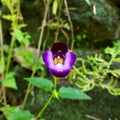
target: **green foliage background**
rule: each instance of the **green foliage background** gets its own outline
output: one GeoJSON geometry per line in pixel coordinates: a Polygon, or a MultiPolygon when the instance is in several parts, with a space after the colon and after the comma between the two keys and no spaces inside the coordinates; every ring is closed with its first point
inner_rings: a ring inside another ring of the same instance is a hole
{"type": "Polygon", "coordinates": [[[120,4],[110,0],[101,0],[97,1],[93,0],[42,0],[1,0],[0,3],[0,112],[1,110],[0,119],[3,120],[24,120],[34,120],[38,119],[53,120],[69,120],[80,120],[99,119],[103,120],[112,119],[120,120],[120,96],[120,55],[120,21],[119,6],[120,4]],[[56,82],[51,76],[48,70],[44,65],[41,54],[47,49],[56,41],[62,41],[68,44],[70,50],[74,51],[77,56],[77,60],[68,77],[58,81],[57,86],[56,87],[56,82]],[[51,100],[50,98],[54,98],[53,100],[41,117],[40,109],[44,106],[45,102],[51,100]]]}

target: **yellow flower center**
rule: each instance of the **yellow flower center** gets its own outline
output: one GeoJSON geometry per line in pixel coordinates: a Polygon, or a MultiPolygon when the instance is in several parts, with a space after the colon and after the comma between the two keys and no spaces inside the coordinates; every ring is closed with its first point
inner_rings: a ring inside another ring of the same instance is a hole
{"type": "Polygon", "coordinates": [[[61,59],[58,55],[58,57],[54,59],[54,64],[59,64],[57,63],[63,64],[64,61],[62,57],[61,59]]]}

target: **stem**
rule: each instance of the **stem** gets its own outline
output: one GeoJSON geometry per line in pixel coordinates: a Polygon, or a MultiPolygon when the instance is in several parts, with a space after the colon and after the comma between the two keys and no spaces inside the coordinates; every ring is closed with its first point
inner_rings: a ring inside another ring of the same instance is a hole
{"type": "Polygon", "coordinates": [[[7,104],[6,94],[6,90],[4,86],[2,86],[3,98],[4,102],[4,106],[8,105],[7,104]]]}
{"type": "MultiPolygon", "coordinates": [[[[46,22],[46,20],[49,8],[49,4],[50,3],[46,4],[46,10],[45,11],[43,20],[40,34],[38,46],[36,60],[37,60],[39,56],[41,44],[42,42],[43,35],[46,22]]],[[[32,84],[30,83],[29,82],[27,89],[23,102],[22,107],[23,110],[24,108],[28,98],[29,94],[32,84]]],[[[34,76],[35,72],[34,70],[31,76],[32,78],[34,76]]]]}
{"type": "Polygon", "coordinates": [[[57,80],[56,76],[55,78],[54,76],[54,90],[56,90],[57,80]]]}
{"type": "Polygon", "coordinates": [[[12,54],[14,45],[15,40],[15,36],[13,35],[10,46],[10,51],[8,56],[8,60],[6,68],[6,75],[8,73],[11,61],[12,54]]]}
{"type": "Polygon", "coordinates": [[[60,29],[61,29],[60,26],[60,22],[61,12],[63,1],[64,0],[58,0],[59,7],[59,11],[57,19],[57,25],[58,25],[55,35],[55,41],[54,42],[58,41],[58,37],[60,29]]]}
{"type": "MultiPolygon", "coordinates": [[[[21,109],[24,109],[26,103],[29,95],[32,84],[29,82],[26,93],[24,98],[23,103],[21,107],[21,109]]],[[[35,74],[35,71],[34,73],[33,71],[31,76],[32,78],[35,74]]]]}
{"type": "Polygon", "coordinates": [[[49,30],[47,29],[46,37],[43,44],[42,52],[44,52],[46,45],[48,39],[50,34],[49,30]]]}
{"type": "Polygon", "coordinates": [[[49,98],[47,102],[42,109],[38,114],[36,118],[42,117],[41,116],[42,114],[45,110],[52,100],[54,96],[54,94],[52,94],[50,98],[49,98]]]}
{"type": "MultiPolygon", "coordinates": [[[[43,20],[40,34],[38,46],[36,60],[37,60],[39,56],[41,44],[43,36],[45,26],[46,22],[46,20],[49,8],[49,4],[46,5],[46,10],[45,11],[43,20]]],[[[30,83],[29,82],[27,89],[23,102],[22,107],[23,110],[24,108],[28,98],[29,94],[32,84],[30,83]]],[[[32,78],[34,76],[35,72],[34,70],[31,76],[32,78]]]]}
{"type": "Polygon", "coordinates": [[[37,52],[37,57],[35,58],[38,58],[39,57],[40,49],[42,41],[44,31],[46,23],[46,20],[49,9],[49,2],[48,4],[47,2],[46,7],[43,20],[42,24],[41,29],[39,40],[37,52]]]}
{"type": "MultiPolygon", "coordinates": [[[[55,42],[57,42],[58,41],[59,30],[60,28],[59,28],[59,25],[58,26],[56,33],[55,33],[55,42]]],[[[56,23],[59,24],[59,22],[56,23]]],[[[59,21],[59,20],[58,20],[59,21]]]]}
{"type": "Polygon", "coordinates": [[[42,117],[41,116],[47,107],[51,102],[53,98],[54,97],[58,98],[58,96],[56,96],[57,91],[56,93],[56,91],[57,79],[58,78],[54,77],[54,87],[51,95],[47,102],[38,114],[36,118],[42,117]]]}
{"type": "Polygon", "coordinates": [[[24,109],[26,103],[29,95],[30,89],[32,84],[30,83],[28,83],[27,91],[26,92],[23,102],[21,109],[24,109]]]}
{"type": "Polygon", "coordinates": [[[68,44],[69,42],[69,38],[68,34],[64,31],[66,30],[61,29],[61,31],[65,37],[67,41],[68,44]]]}
{"type": "MultiPolygon", "coordinates": [[[[5,65],[4,55],[3,48],[3,39],[2,26],[2,21],[0,16],[0,46],[1,50],[0,48],[1,54],[1,61],[3,66],[2,70],[3,69],[1,76],[2,83],[4,81],[5,77],[4,71],[5,65]]],[[[4,102],[4,106],[8,105],[7,104],[6,95],[6,90],[4,86],[2,86],[3,98],[4,102]]]]}
{"type": "Polygon", "coordinates": [[[16,15],[16,18],[13,17],[12,20],[11,26],[13,30],[12,35],[10,46],[10,52],[9,52],[7,64],[6,69],[6,75],[8,72],[10,67],[11,61],[13,50],[14,44],[16,39],[15,35],[15,31],[18,25],[19,12],[18,14],[19,11],[17,9],[19,9],[20,8],[19,3],[17,4],[16,8],[14,8],[14,4],[10,3],[10,5],[8,1],[7,6],[9,8],[11,15],[12,16],[16,15]],[[16,10],[18,11],[17,12],[15,15],[14,10],[16,10]],[[10,6],[11,4],[12,6],[13,7],[10,6]]]}
{"type": "Polygon", "coordinates": [[[70,23],[71,31],[71,40],[72,38],[71,50],[73,50],[74,44],[74,37],[73,26],[72,22],[68,8],[67,2],[68,1],[64,0],[64,2],[67,14],[69,23],[70,23]]]}

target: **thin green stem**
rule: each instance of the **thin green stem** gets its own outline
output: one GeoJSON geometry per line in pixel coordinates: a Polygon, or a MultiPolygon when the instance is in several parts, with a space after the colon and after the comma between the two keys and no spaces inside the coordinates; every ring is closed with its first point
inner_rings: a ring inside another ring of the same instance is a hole
{"type": "MultiPolygon", "coordinates": [[[[58,40],[59,30],[60,29],[59,25],[58,25],[55,35],[55,42],[59,41],[58,40]]],[[[57,20],[57,24],[59,24],[59,20],[57,20]]]]}
{"type": "Polygon", "coordinates": [[[55,78],[54,76],[54,90],[56,90],[57,80],[56,76],[55,78]]]}
{"type": "MultiPolygon", "coordinates": [[[[23,103],[21,107],[21,109],[24,109],[26,103],[29,95],[32,84],[30,83],[28,83],[28,85],[26,93],[24,98],[23,103]]],[[[35,74],[35,71],[34,73],[33,71],[31,76],[32,78],[35,74]]]]}
{"type": "MultiPolygon", "coordinates": [[[[46,20],[49,8],[49,4],[47,4],[46,7],[43,20],[40,34],[38,46],[36,59],[38,59],[40,51],[40,49],[42,41],[44,30],[46,22],[46,20]]],[[[22,107],[20,108],[24,109],[26,103],[29,95],[32,84],[30,83],[29,82],[27,89],[23,102],[22,107]]],[[[34,70],[31,76],[32,78],[34,76],[35,72],[34,70]]]]}
{"type": "MultiPolygon", "coordinates": [[[[46,24],[46,20],[49,8],[49,4],[46,4],[46,7],[43,20],[40,34],[38,46],[37,50],[37,54],[36,59],[38,59],[40,51],[40,49],[42,41],[44,30],[46,24]]],[[[28,85],[28,87],[23,101],[22,108],[23,110],[25,106],[25,105],[27,101],[27,99],[29,95],[30,90],[32,85],[30,82],[28,85]]],[[[35,72],[36,71],[34,71],[31,76],[32,78],[34,76],[35,72]]]]}
{"type": "Polygon", "coordinates": [[[49,98],[47,102],[42,109],[38,114],[36,118],[42,117],[41,116],[45,110],[52,100],[54,96],[53,92],[50,98],[49,98]]]}
{"type": "Polygon", "coordinates": [[[6,75],[8,73],[11,61],[12,54],[14,45],[15,40],[15,36],[13,34],[10,46],[10,52],[9,52],[7,64],[6,69],[6,75]]]}
{"type": "MultiPolygon", "coordinates": [[[[5,64],[4,58],[3,45],[3,39],[2,26],[2,21],[0,16],[0,46],[1,56],[1,60],[3,67],[2,68],[4,72],[4,64],[5,66],[4,62],[5,64]]],[[[3,71],[2,77],[4,77],[4,73],[3,71]]]]}
{"type": "MultiPolygon", "coordinates": [[[[36,59],[38,59],[40,51],[40,49],[42,41],[44,31],[46,23],[46,20],[49,8],[49,4],[50,3],[46,4],[46,7],[43,20],[40,34],[39,39],[38,47],[37,50],[37,54],[36,59]]],[[[22,108],[23,110],[26,103],[29,93],[31,87],[31,83],[29,83],[28,86],[27,91],[24,98],[22,108]]],[[[33,72],[32,77],[34,76],[35,72],[33,72]]]]}
{"type": "Polygon", "coordinates": [[[56,89],[57,83],[57,79],[58,78],[54,77],[54,87],[51,95],[47,102],[43,107],[41,110],[38,114],[36,118],[42,117],[41,116],[47,107],[51,102],[53,98],[58,98],[56,89]]]}
{"type": "Polygon", "coordinates": [[[20,3],[19,1],[17,5],[14,5],[16,4],[12,1],[10,2],[8,1],[7,0],[6,4],[8,8],[10,11],[11,15],[10,16],[12,17],[12,21],[11,26],[13,31],[12,32],[12,36],[10,45],[10,49],[7,62],[6,69],[6,75],[8,72],[10,67],[11,61],[13,50],[14,44],[16,39],[15,35],[15,31],[18,26],[19,16],[20,18],[20,12],[19,14],[20,10],[19,12],[20,7],[20,3]],[[17,10],[16,12],[18,13],[15,13],[14,11],[17,10]],[[12,2],[14,3],[11,3],[12,2]],[[15,16],[17,17],[14,17],[15,16]]]}
{"type": "Polygon", "coordinates": [[[23,102],[21,109],[24,109],[26,103],[29,95],[30,89],[32,85],[31,83],[28,83],[27,91],[26,92],[23,102]]]}
{"type": "MultiPolygon", "coordinates": [[[[2,67],[2,71],[3,69],[1,76],[1,80],[4,81],[5,77],[4,68],[5,70],[5,62],[4,57],[3,44],[3,39],[2,26],[2,21],[0,16],[0,46],[1,50],[0,48],[1,53],[1,57],[2,67]]],[[[3,98],[4,102],[4,106],[8,105],[7,104],[6,95],[6,90],[4,86],[2,86],[3,98]]]]}

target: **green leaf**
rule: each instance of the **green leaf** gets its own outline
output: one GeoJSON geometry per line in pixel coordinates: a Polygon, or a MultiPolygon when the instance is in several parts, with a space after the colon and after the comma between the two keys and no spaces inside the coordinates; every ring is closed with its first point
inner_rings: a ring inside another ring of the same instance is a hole
{"type": "Polygon", "coordinates": [[[86,100],[90,100],[91,98],[91,97],[79,90],[80,89],[69,87],[61,87],[59,90],[59,97],[69,99],[78,100],[76,99],[80,100],[84,100],[82,99],[86,100]]]}
{"type": "Polygon", "coordinates": [[[120,62],[120,58],[114,58],[113,61],[116,62],[120,62]]]}
{"type": "Polygon", "coordinates": [[[53,83],[49,80],[45,78],[39,77],[34,77],[30,78],[26,78],[24,79],[30,82],[34,85],[39,88],[41,88],[47,91],[48,91],[52,90],[53,86],[53,83]]]}
{"type": "Polygon", "coordinates": [[[78,34],[77,36],[76,34],[76,39],[80,41],[82,40],[82,36],[78,34]]]}
{"type": "Polygon", "coordinates": [[[58,7],[58,1],[56,0],[54,0],[52,8],[52,11],[53,15],[56,15],[58,7]]]}
{"type": "Polygon", "coordinates": [[[63,29],[64,28],[68,30],[70,30],[70,25],[68,23],[64,23],[63,25],[63,29]]]}
{"type": "Polygon", "coordinates": [[[114,41],[114,45],[117,50],[120,50],[120,40],[119,40],[115,42],[114,41]]]}
{"type": "Polygon", "coordinates": [[[31,37],[29,34],[26,34],[24,37],[23,41],[26,46],[29,46],[31,37]]]}
{"type": "Polygon", "coordinates": [[[3,86],[15,89],[17,89],[17,87],[14,75],[16,74],[13,72],[8,72],[10,73],[6,74],[5,80],[3,82],[3,86]]]}
{"type": "Polygon", "coordinates": [[[23,38],[23,34],[21,30],[20,29],[16,29],[15,32],[16,39],[20,42],[21,42],[23,38]]]}
{"type": "Polygon", "coordinates": [[[85,34],[83,34],[82,38],[85,39],[87,38],[87,35],[85,34]]]}
{"type": "Polygon", "coordinates": [[[7,20],[12,21],[12,16],[10,15],[2,15],[2,18],[7,20]]]}
{"type": "Polygon", "coordinates": [[[3,49],[7,54],[9,51],[9,46],[8,45],[4,45],[3,48],[3,49]]]}
{"type": "Polygon", "coordinates": [[[2,111],[3,112],[5,117],[6,117],[7,120],[33,120],[33,116],[29,111],[23,110],[25,111],[19,109],[21,108],[18,107],[10,106],[6,106],[8,107],[4,107],[0,109],[0,111],[2,111]]]}

